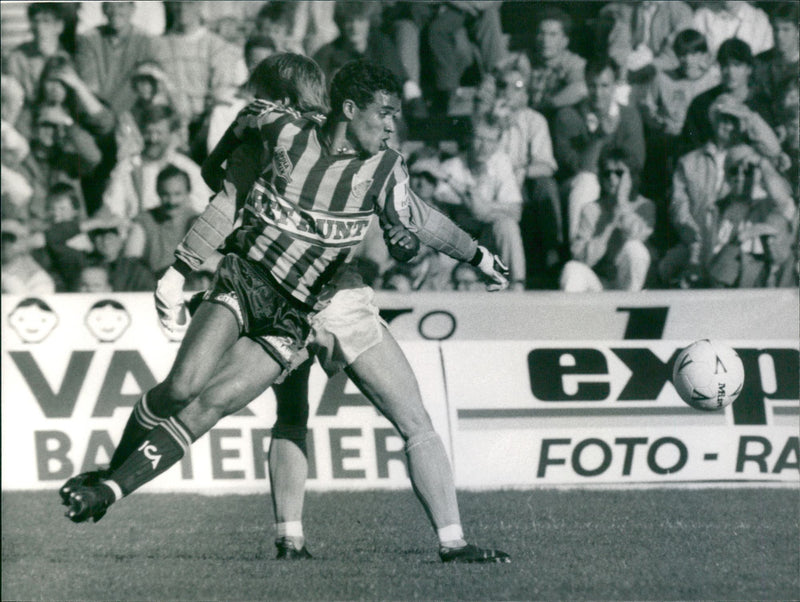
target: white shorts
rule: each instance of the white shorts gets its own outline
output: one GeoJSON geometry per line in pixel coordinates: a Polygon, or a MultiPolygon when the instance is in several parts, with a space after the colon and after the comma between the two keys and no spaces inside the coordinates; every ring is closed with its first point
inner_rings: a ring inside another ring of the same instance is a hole
{"type": "Polygon", "coordinates": [[[324,370],[330,376],[349,365],[363,353],[383,340],[383,327],[388,325],[380,316],[378,308],[374,303],[374,292],[369,286],[360,287],[340,289],[325,303],[319,311],[310,316],[311,336],[309,351],[315,354],[324,370]]]}

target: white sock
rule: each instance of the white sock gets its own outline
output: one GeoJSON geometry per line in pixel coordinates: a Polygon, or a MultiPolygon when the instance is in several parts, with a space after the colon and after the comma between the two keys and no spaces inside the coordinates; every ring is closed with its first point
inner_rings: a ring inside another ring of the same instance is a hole
{"type": "Polygon", "coordinates": [[[288,522],[275,523],[277,538],[285,537],[302,540],[304,539],[303,527],[301,521],[292,521],[288,522]]]}
{"type": "Polygon", "coordinates": [[[442,528],[437,529],[437,535],[441,546],[451,548],[463,547],[466,543],[463,537],[463,532],[461,524],[453,524],[442,528]]]}

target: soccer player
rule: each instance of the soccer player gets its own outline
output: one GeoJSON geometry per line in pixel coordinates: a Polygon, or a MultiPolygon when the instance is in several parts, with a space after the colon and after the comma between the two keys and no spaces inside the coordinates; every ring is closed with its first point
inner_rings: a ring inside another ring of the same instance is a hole
{"type": "MultiPolygon", "coordinates": [[[[272,383],[297,355],[301,335],[310,330],[304,312],[320,299],[319,290],[362,237],[369,213],[376,208],[389,224],[407,210],[422,225],[420,236],[463,260],[471,260],[498,283],[505,282],[495,269],[493,258],[441,216],[421,207],[408,207],[407,175],[401,156],[385,147],[399,109],[399,85],[391,75],[364,63],[342,70],[333,84],[334,111],[326,126],[319,128],[308,119],[274,105],[261,104],[258,113],[245,111],[233,129],[243,134],[250,120],[272,149],[273,167],[269,180],[260,179],[248,203],[244,224],[227,241],[236,252],[225,257],[205,301],[191,323],[170,376],[137,405],[142,424],[159,418],[147,406],[186,406],[144,436],[144,441],[99,486],[75,488],[69,495],[70,518],[77,522],[101,516],[111,503],[167,469],[182,457],[182,448],[210,428],[221,417],[239,409],[272,383]],[[226,346],[212,377],[204,379],[196,365],[211,363],[199,343],[226,346]],[[241,286],[236,277],[243,271],[258,288],[241,286]],[[240,336],[233,314],[238,311],[244,336],[240,336]],[[225,302],[232,312],[214,310],[225,302]],[[241,256],[258,257],[258,264],[241,256]],[[266,351],[254,362],[258,349],[266,351]],[[320,206],[329,210],[324,213],[314,211],[320,206]],[[272,305],[263,313],[264,302],[272,305]]],[[[362,368],[357,383],[383,409],[420,397],[416,381],[396,341],[385,335],[351,363],[362,368]],[[388,362],[397,369],[379,378],[388,362]],[[381,379],[389,379],[388,392],[379,387],[381,379]]],[[[396,417],[396,425],[405,438],[412,472],[414,449],[426,454],[438,444],[450,482],[443,481],[457,514],[439,532],[443,545],[440,554],[444,561],[508,561],[504,553],[467,546],[463,539],[448,460],[420,402],[421,415],[412,411],[396,417]]],[[[316,326],[325,325],[325,308],[314,316],[316,326]]],[[[421,478],[417,475],[415,487],[442,478],[421,478]]],[[[419,491],[422,500],[436,498],[419,491]]],[[[350,335],[348,341],[367,344],[350,335]]],[[[361,309],[363,301],[349,306],[361,309]]],[[[333,325],[323,327],[330,334],[333,325]]]]}

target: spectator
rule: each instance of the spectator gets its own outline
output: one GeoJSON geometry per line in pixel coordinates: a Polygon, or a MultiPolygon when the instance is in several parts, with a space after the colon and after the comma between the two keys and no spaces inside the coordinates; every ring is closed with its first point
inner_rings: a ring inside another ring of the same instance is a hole
{"type": "Polygon", "coordinates": [[[423,246],[418,254],[411,261],[404,263],[396,263],[386,271],[383,277],[383,289],[399,292],[425,291],[437,291],[446,290],[447,272],[442,269],[442,255],[429,247],[423,246]]]}
{"type": "MultiPolygon", "coordinates": [[[[240,111],[252,98],[252,91],[246,83],[239,90],[236,95],[232,96],[227,103],[220,103],[214,106],[209,117],[207,149],[210,153],[222,137],[228,127],[234,120],[240,111]]],[[[245,63],[250,74],[259,63],[276,52],[277,48],[272,38],[260,35],[254,35],[247,40],[244,46],[245,63]]]]}
{"type": "Polygon", "coordinates": [[[190,157],[201,163],[206,154],[207,125],[206,120],[211,109],[217,102],[226,102],[247,78],[246,69],[240,49],[234,47],[204,26],[204,3],[192,1],[165,3],[172,15],[172,26],[163,37],[156,39],[156,55],[178,94],[177,107],[181,116],[188,124],[190,157]]]}
{"type": "Polygon", "coordinates": [[[113,292],[136,292],[143,291],[150,292],[154,289],[156,280],[153,274],[140,259],[132,257],[125,257],[122,253],[124,242],[119,225],[111,223],[105,225],[99,225],[89,228],[88,234],[94,248],[94,253],[90,256],[89,261],[97,261],[108,269],[108,278],[113,292]]]}
{"type": "Polygon", "coordinates": [[[519,223],[522,211],[522,196],[514,174],[511,159],[499,150],[502,131],[501,125],[492,115],[476,118],[466,151],[443,162],[440,171],[440,180],[435,192],[436,201],[451,206],[450,213],[458,224],[490,248],[496,248],[500,257],[509,267],[512,291],[524,289],[526,274],[525,257],[519,223]]]}
{"type": "Polygon", "coordinates": [[[4,219],[0,225],[0,234],[2,238],[2,252],[0,258],[2,265],[2,273],[1,278],[3,294],[26,295],[47,295],[55,292],[55,284],[53,279],[32,255],[29,246],[30,232],[24,224],[16,220],[4,219]]]}
{"type": "MultiPolygon", "coordinates": [[[[146,61],[137,65],[133,71],[129,85],[132,90],[135,99],[130,110],[118,115],[118,123],[116,132],[117,150],[117,163],[129,157],[140,154],[144,145],[142,135],[142,131],[144,116],[152,106],[168,106],[174,110],[176,94],[165,73],[156,61],[146,61]]],[[[188,144],[188,135],[183,127],[179,127],[174,136],[174,145],[178,148],[185,148],[188,144]]]]}
{"type": "MultiPolygon", "coordinates": [[[[138,1],[133,3],[134,7],[131,22],[136,29],[152,37],[164,35],[166,22],[165,8],[163,2],[138,1]]],[[[107,19],[102,2],[81,2],[78,13],[77,34],[87,34],[92,30],[106,23],[107,19]]]]}
{"type": "Polygon", "coordinates": [[[693,27],[702,33],[706,39],[711,53],[715,55],[724,41],[731,39],[738,39],[747,43],[754,55],[773,48],[773,36],[767,16],[762,10],[753,6],[750,2],[726,0],[703,2],[694,13],[693,27]]]}
{"type": "Polygon", "coordinates": [[[110,275],[108,267],[98,258],[88,259],[81,268],[79,277],[78,292],[87,293],[105,293],[114,292],[110,280],[110,275]]]}
{"type": "Polygon", "coordinates": [[[462,292],[469,291],[484,291],[486,286],[482,274],[473,266],[464,262],[458,262],[453,268],[451,274],[452,286],[453,290],[462,292]]]}
{"type": "Polygon", "coordinates": [[[653,231],[655,220],[655,207],[653,202],[635,193],[636,174],[630,157],[624,149],[608,147],[604,150],[599,160],[600,170],[600,193],[599,198],[583,207],[576,235],[571,244],[572,260],[565,265],[561,275],[560,288],[567,292],[598,292],[604,290],[639,291],[644,287],[651,261],[650,251],[645,244],[653,231]]]}
{"type": "Polygon", "coordinates": [[[432,102],[431,107],[435,113],[445,114],[449,111],[452,100],[459,87],[465,71],[477,61],[478,67],[482,74],[488,73],[506,59],[507,51],[501,28],[499,13],[499,3],[482,1],[454,1],[439,3],[434,9],[433,15],[428,23],[426,40],[433,71],[434,87],[431,98],[432,102]]]}
{"type": "Polygon", "coordinates": [[[794,268],[793,235],[796,230],[796,213],[787,182],[778,176],[771,164],[745,144],[732,148],[726,158],[726,183],[730,193],[718,203],[716,227],[711,233],[713,237],[713,254],[708,267],[709,284],[714,287],[739,288],[797,286],[797,273],[794,268]]]}
{"type": "Polygon", "coordinates": [[[393,2],[384,8],[383,18],[389,26],[403,71],[403,112],[406,117],[415,120],[428,118],[428,109],[422,90],[422,68],[420,60],[421,40],[421,35],[434,13],[435,5],[430,3],[410,2],[393,2]]]}
{"type": "MultiPolygon", "coordinates": [[[[33,190],[29,205],[30,219],[45,219],[47,192],[54,183],[67,182],[80,191],[81,178],[91,176],[101,161],[102,155],[91,135],[75,124],[71,117],[60,107],[44,107],[38,111],[30,147],[30,153],[20,165],[20,172],[31,186],[33,190]]],[[[85,203],[81,193],[81,214],[86,215],[85,203]]]]}
{"type": "MultiPolygon", "coordinates": [[[[741,108],[730,95],[722,95],[716,99],[710,110],[710,119],[713,125],[713,139],[704,145],[680,158],[673,176],[672,195],[669,209],[672,223],[677,232],[680,243],[668,251],[659,267],[662,281],[671,285],[676,285],[686,288],[704,285],[708,280],[708,265],[713,256],[716,237],[714,228],[718,221],[718,202],[729,194],[730,188],[725,178],[726,159],[730,149],[742,141],[745,135],[747,115],[742,113],[741,108]]],[[[776,171],[769,161],[765,160],[759,163],[765,182],[775,190],[779,189],[776,171]]],[[[772,195],[778,201],[785,202],[783,195],[777,193],[772,195]]],[[[787,208],[786,215],[791,216],[787,208]]]]}
{"type": "Polygon", "coordinates": [[[38,93],[41,74],[46,61],[51,57],[68,52],[61,42],[68,16],[63,5],[57,2],[35,2],[28,5],[28,18],[33,36],[33,40],[22,44],[13,50],[7,58],[5,72],[14,77],[21,85],[25,93],[25,99],[30,103],[34,102],[38,93]]]}
{"type": "Polygon", "coordinates": [[[523,193],[524,204],[521,221],[522,234],[526,250],[526,262],[529,282],[537,281],[537,285],[546,286],[547,272],[558,269],[563,247],[563,226],[560,196],[554,177],[557,168],[547,121],[542,115],[528,106],[527,72],[513,63],[508,63],[503,67],[497,70],[492,82],[496,90],[493,110],[503,127],[500,149],[511,158],[518,186],[523,193]]]}
{"type": "Polygon", "coordinates": [[[30,148],[27,141],[9,122],[2,118],[0,134],[0,158],[2,162],[2,168],[0,172],[0,213],[3,219],[16,219],[26,223],[28,217],[29,204],[34,190],[19,170],[21,164],[29,154],[30,148]]]}
{"type": "Polygon", "coordinates": [[[610,2],[601,9],[598,15],[600,19],[608,18],[612,25],[607,41],[607,54],[622,67],[623,79],[634,81],[652,78],[656,72],[677,68],[677,60],[673,52],[673,41],[678,33],[692,25],[693,11],[685,1],[661,1],[644,0],[636,3],[622,2],[610,2]]]}
{"type": "Polygon", "coordinates": [[[295,10],[293,30],[293,37],[301,40],[306,55],[313,56],[320,47],[336,38],[339,32],[333,18],[335,2],[312,0],[307,2],[295,3],[295,10]]]}
{"type": "Polygon", "coordinates": [[[771,49],[761,53],[756,57],[753,76],[755,89],[773,106],[773,112],[781,110],[775,106],[779,103],[778,94],[788,80],[797,82],[800,69],[800,41],[798,37],[798,24],[800,17],[797,2],[786,2],[775,5],[770,14],[770,21],[772,28],[775,46],[771,49]]]}
{"type": "Polygon", "coordinates": [[[125,255],[129,257],[140,257],[157,277],[174,262],[174,251],[185,235],[197,215],[190,206],[191,181],[185,171],[168,164],[157,176],[156,187],[161,203],[158,207],[141,212],[134,220],[131,225],[125,247],[125,255]]]}
{"type": "MultiPolygon", "coordinates": [[[[302,39],[303,35],[295,35],[295,25],[300,16],[305,20],[309,15],[308,10],[302,5],[309,4],[279,0],[273,0],[264,3],[255,18],[255,31],[258,35],[272,39],[277,52],[291,52],[299,54],[306,54],[302,39]]],[[[330,6],[334,2],[326,2],[330,6]]]]}
{"type": "Polygon", "coordinates": [[[132,24],[132,20],[135,6],[134,2],[115,1],[102,3],[102,9],[107,22],[91,30],[77,39],[75,60],[78,73],[86,84],[118,114],[130,110],[136,100],[133,88],[129,85],[136,66],[145,61],[155,60],[155,52],[152,38],[139,30],[132,24]]]}
{"type": "Polygon", "coordinates": [[[641,120],[637,108],[619,105],[615,99],[617,78],[619,74],[618,66],[609,57],[599,57],[586,62],[585,79],[589,97],[575,106],[562,109],[557,113],[553,129],[555,154],[560,168],[559,176],[566,182],[568,216],[567,223],[567,238],[571,241],[577,229],[578,221],[583,205],[598,198],[600,190],[597,174],[599,154],[606,145],[627,149],[634,172],[640,173],[645,159],[645,145],[641,120]]]}
{"type": "Polygon", "coordinates": [[[544,114],[549,120],[558,109],[575,105],[586,97],[587,91],[584,76],[585,60],[576,54],[568,50],[572,28],[572,19],[559,8],[543,10],[535,27],[534,44],[530,49],[531,79],[530,86],[531,106],[544,114]]]}
{"type": "Polygon", "coordinates": [[[758,151],[770,157],[777,157],[780,153],[777,139],[767,124],[770,119],[770,106],[760,100],[751,84],[751,77],[753,70],[753,57],[748,45],[740,39],[729,39],[720,46],[717,59],[721,69],[721,84],[695,97],[689,106],[681,135],[680,152],[687,152],[699,147],[711,138],[710,107],[720,95],[724,94],[739,102],[742,106],[740,118],[744,118],[743,126],[752,144],[759,147],[758,151]]]}
{"type": "Polygon", "coordinates": [[[199,166],[186,156],[174,150],[173,135],[177,125],[176,116],[168,106],[154,106],[145,111],[143,118],[143,149],[140,155],[131,157],[119,163],[112,173],[109,183],[103,198],[104,208],[112,214],[133,219],[139,212],[159,206],[160,202],[156,189],[156,179],[159,172],[170,163],[188,174],[191,182],[191,206],[198,213],[202,212],[212,194],[202,179],[199,166]]]}
{"type": "MultiPolygon", "coordinates": [[[[788,181],[795,183],[800,182],[800,84],[795,77],[784,82],[782,89],[777,96],[781,99],[776,113],[778,122],[776,132],[779,138],[783,152],[778,162],[779,170],[788,181]]],[[[795,201],[800,203],[800,190],[795,186],[795,201]]]]}
{"type": "Polygon", "coordinates": [[[343,65],[352,60],[365,59],[388,68],[402,80],[404,76],[404,72],[391,38],[382,31],[380,5],[372,2],[355,2],[338,0],[334,6],[334,20],[340,32],[339,36],[331,42],[322,46],[315,54],[314,58],[323,70],[329,83],[335,72],[343,65]]]}

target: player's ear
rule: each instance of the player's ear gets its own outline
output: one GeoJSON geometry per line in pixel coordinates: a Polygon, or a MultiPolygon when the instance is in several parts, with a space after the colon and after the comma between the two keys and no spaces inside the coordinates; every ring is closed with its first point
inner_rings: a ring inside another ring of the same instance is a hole
{"type": "Polygon", "coordinates": [[[355,111],[357,107],[355,102],[350,99],[344,99],[342,106],[342,112],[344,116],[348,119],[352,119],[354,117],[355,111]]]}

